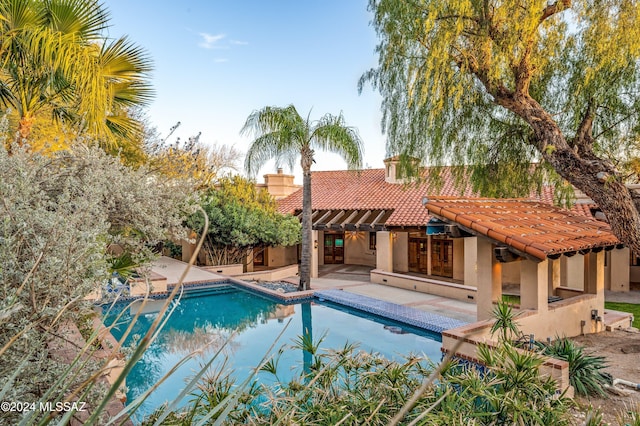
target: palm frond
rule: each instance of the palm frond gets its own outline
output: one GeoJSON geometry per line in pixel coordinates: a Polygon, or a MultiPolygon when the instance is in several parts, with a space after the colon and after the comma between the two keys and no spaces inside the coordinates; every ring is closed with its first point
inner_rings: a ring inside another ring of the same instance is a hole
{"type": "Polygon", "coordinates": [[[330,114],[326,114],[315,124],[312,136],[312,145],[322,150],[336,153],[343,157],[350,169],[358,169],[362,168],[363,149],[363,143],[356,128],[347,126],[342,114],[335,116],[330,114]]]}
{"type": "Polygon", "coordinates": [[[100,38],[103,30],[108,27],[108,13],[97,1],[93,0],[86,1],[80,0],[50,0],[43,3],[48,26],[58,32],[65,34],[76,34],[84,40],[96,40],[100,38]]]}
{"type": "Polygon", "coordinates": [[[255,175],[262,166],[270,159],[275,159],[278,166],[285,161],[291,169],[293,167],[295,160],[309,140],[309,130],[304,121],[300,116],[293,105],[282,108],[269,106],[252,112],[247,119],[240,133],[244,135],[251,135],[255,137],[249,148],[245,162],[245,169],[249,175],[255,175]]]}

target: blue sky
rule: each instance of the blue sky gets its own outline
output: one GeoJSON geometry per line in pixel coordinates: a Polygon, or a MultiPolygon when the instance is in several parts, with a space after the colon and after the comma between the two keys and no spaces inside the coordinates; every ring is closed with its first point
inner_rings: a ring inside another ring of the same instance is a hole
{"type": "MultiPolygon", "coordinates": [[[[302,116],[311,112],[311,119],[317,119],[325,113],[339,114],[342,110],[348,125],[357,127],[365,144],[365,164],[380,169],[385,153],[385,139],[380,130],[380,96],[368,86],[360,96],[357,91],[357,82],[362,73],[376,65],[375,46],[378,39],[369,23],[371,16],[367,9],[367,0],[237,0],[193,1],[110,0],[105,3],[111,14],[110,37],[128,35],[132,41],[146,49],[153,59],[155,70],[152,76],[156,97],[149,109],[150,119],[164,136],[178,120],[182,123],[175,136],[186,137],[202,132],[201,141],[212,144],[230,144],[245,153],[251,139],[238,135],[244,121],[252,111],[267,105],[283,106],[294,104],[302,116]]],[[[336,155],[317,153],[313,170],[345,169],[345,163],[336,155]]],[[[258,175],[274,172],[276,167],[269,163],[258,175]]]]}

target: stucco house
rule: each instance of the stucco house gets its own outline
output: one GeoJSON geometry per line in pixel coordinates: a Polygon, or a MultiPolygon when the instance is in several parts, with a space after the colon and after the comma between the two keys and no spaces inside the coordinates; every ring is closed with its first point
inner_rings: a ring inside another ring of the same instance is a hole
{"type": "MultiPolygon", "coordinates": [[[[388,158],[383,169],[312,172],[313,235],[312,276],[317,276],[319,265],[343,263],[370,266],[373,282],[464,300],[475,300],[478,305],[478,320],[489,319],[492,305],[500,296],[503,284],[520,289],[522,308],[543,312],[578,296],[582,311],[569,333],[594,332],[602,328],[604,290],[629,291],[630,253],[611,233],[607,224],[595,219],[592,213],[593,203],[577,202],[570,211],[552,206],[553,188],[545,188],[542,194],[529,200],[482,199],[468,188],[461,193],[455,187],[449,171],[443,170],[443,186],[436,192],[425,185],[411,185],[397,178],[398,158],[388,158]],[[469,216],[460,215],[459,209],[469,216]]],[[[297,262],[297,248],[269,248],[264,257],[264,265],[279,266],[297,262]]],[[[296,189],[278,200],[280,212],[301,215],[302,190],[296,189]]],[[[538,331],[544,335],[553,329],[552,325],[538,331]]]]}

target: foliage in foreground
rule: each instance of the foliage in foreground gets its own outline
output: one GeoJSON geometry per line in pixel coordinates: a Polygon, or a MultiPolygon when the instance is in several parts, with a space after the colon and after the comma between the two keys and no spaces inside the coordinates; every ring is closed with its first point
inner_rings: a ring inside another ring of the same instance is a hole
{"type": "Polygon", "coordinates": [[[0,400],[37,401],[47,395],[45,401],[51,401],[65,396],[99,367],[92,363],[75,365],[73,371],[53,355],[50,344],[51,340],[64,341],[65,337],[59,335],[59,327],[71,321],[80,322],[92,308],[83,298],[109,278],[112,269],[123,257],[112,249],[117,246],[137,266],[154,257],[151,247],[157,242],[172,236],[184,236],[182,221],[189,206],[189,198],[177,182],[161,182],[141,168],[135,171],[122,165],[118,159],[105,154],[102,150],[79,144],[69,151],[59,152],[49,157],[15,147],[11,155],[0,145],[0,291],[0,400]]]}
{"type": "Polygon", "coordinates": [[[308,424],[387,425],[399,420],[401,424],[494,425],[526,424],[553,425],[570,424],[568,411],[572,404],[562,395],[555,395],[555,383],[549,378],[540,378],[537,367],[544,361],[536,353],[522,353],[506,343],[495,349],[482,349],[481,356],[487,367],[482,369],[448,362],[439,374],[435,365],[424,358],[410,355],[402,362],[390,361],[379,355],[358,351],[356,346],[349,344],[338,350],[320,351],[319,343],[311,344],[302,337],[294,349],[311,351],[312,356],[307,375],[302,373],[290,381],[280,381],[277,357],[264,364],[261,373],[273,376],[276,385],[235,387],[230,371],[217,371],[212,374],[215,380],[205,380],[187,408],[180,412],[163,413],[163,407],[144,423],[150,425],[162,414],[167,415],[165,424],[188,425],[206,418],[224,420],[224,424],[308,424]],[[393,420],[424,381],[428,381],[426,389],[417,399],[404,418],[393,420]],[[222,416],[223,410],[232,400],[234,405],[226,417],[222,416]]]}

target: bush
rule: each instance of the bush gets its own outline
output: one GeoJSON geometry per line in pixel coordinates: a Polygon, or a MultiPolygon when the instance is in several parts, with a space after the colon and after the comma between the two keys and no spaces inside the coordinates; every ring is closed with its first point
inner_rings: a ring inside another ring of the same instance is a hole
{"type": "Polygon", "coordinates": [[[99,368],[95,363],[79,364],[73,374],[69,373],[69,365],[56,359],[49,344],[53,340],[64,341],[67,337],[60,334],[60,327],[70,322],[80,322],[93,308],[83,298],[107,280],[121,255],[113,254],[110,248],[115,246],[129,255],[132,264],[139,265],[154,258],[150,246],[167,238],[186,235],[181,222],[190,208],[189,197],[181,189],[179,182],[162,182],[143,169],[131,170],[99,149],[77,144],[72,150],[45,156],[14,146],[11,156],[0,142],[0,379],[2,400],[37,401],[45,395],[64,396],[99,368]]]}

